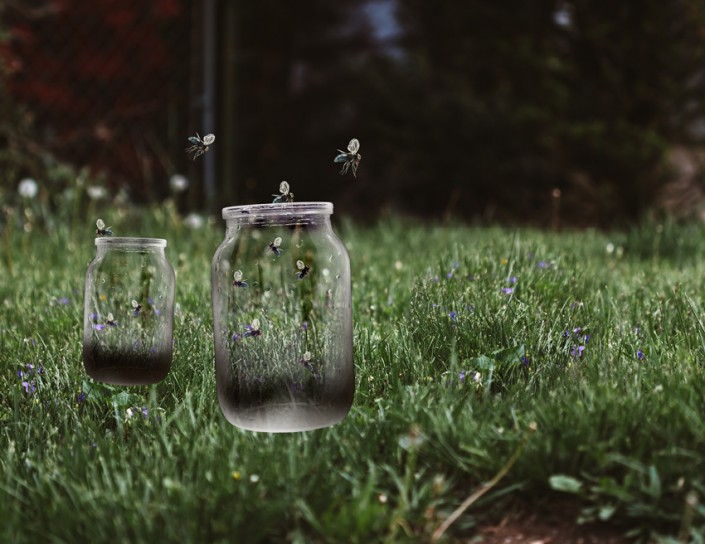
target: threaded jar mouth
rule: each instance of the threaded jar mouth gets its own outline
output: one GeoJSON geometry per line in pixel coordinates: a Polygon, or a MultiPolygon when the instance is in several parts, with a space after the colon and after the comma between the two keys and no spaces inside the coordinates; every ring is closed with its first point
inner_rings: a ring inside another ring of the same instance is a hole
{"type": "Polygon", "coordinates": [[[274,203],[247,205],[226,207],[222,209],[222,217],[226,220],[241,219],[249,217],[255,217],[270,216],[279,217],[283,215],[293,215],[297,216],[314,215],[331,215],[333,212],[333,204],[329,202],[296,202],[292,203],[274,203]]]}
{"type": "Polygon", "coordinates": [[[163,248],[167,246],[167,239],[131,237],[117,237],[111,236],[109,237],[99,237],[95,239],[95,245],[98,247],[115,247],[138,248],[150,249],[159,248],[163,248]]]}

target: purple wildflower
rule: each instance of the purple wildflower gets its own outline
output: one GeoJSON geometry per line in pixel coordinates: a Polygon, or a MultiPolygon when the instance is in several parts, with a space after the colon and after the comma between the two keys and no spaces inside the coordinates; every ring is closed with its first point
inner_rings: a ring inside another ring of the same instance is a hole
{"type": "Polygon", "coordinates": [[[571,351],[571,355],[576,358],[578,358],[582,357],[583,351],[585,350],[585,346],[581,345],[577,346],[573,346],[573,347],[571,351]]]}
{"type": "Polygon", "coordinates": [[[22,385],[24,388],[26,394],[30,395],[36,391],[36,387],[34,383],[35,382],[22,381],[22,385]]]}

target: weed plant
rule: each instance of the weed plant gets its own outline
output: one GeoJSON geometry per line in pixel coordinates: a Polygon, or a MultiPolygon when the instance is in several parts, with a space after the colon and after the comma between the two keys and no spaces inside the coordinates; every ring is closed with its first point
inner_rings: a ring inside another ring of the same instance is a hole
{"type": "Polygon", "coordinates": [[[457,520],[442,537],[446,542],[466,541],[476,525],[513,509],[568,502],[580,504],[582,520],[607,520],[638,541],[705,542],[705,516],[705,248],[702,225],[669,225],[659,231],[645,226],[623,233],[572,232],[558,235],[505,229],[421,225],[391,218],[367,228],[344,222],[336,228],[349,249],[352,265],[356,395],[352,411],[338,426],[297,434],[260,434],[235,429],[221,415],[216,396],[210,293],[210,260],[224,233],[219,220],[189,231],[172,211],[156,208],[115,218],[103,216],[119,234],[168,238],[167,254],[177,273],[174,361],[167,379],[151,387],[103,386],[85,376],[81,356],[84,274],[93,254],[94,217],[67,228],[58,223],[46,232],[5,228],[0,289],[0,540],[4,542],[423,542],[476,489],[497,474],[521,444],[523,451],[509,473],[457,520]]]}

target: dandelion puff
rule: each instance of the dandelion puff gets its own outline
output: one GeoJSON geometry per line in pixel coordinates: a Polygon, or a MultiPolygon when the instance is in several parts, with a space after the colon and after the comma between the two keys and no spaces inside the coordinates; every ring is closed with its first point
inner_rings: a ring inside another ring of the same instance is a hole
{"type": "Polygon", "coordinates": [[[178,193],[185,191],[188,187],[189,183],[188,179],[184,176],[180,174],[173,174],[169,180],[169,184],[170,188],[173,192],[178,193]]]}
{"type": "Polygon", "coordinates": [[[18,187],[18,191],[19,195],[23,198],[29,199],[33,199],[37,195],[38,191],[38,184],[34,179],[30,178],[24,178],[19,182],[18,187]]]}

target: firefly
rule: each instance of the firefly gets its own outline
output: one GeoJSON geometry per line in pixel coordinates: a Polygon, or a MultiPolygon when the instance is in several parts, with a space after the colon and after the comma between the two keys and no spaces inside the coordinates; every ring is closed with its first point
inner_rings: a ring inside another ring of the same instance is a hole
{"type": "Polygon", "coordinates": [[[98,219],[96,222],[96,235],[101,236],[112,236],[113,234],[112,229],[111,227],[107,227],[102,219],[98,219]]]}
{"type": "Polygon", "coordinates": [[[250,337],[261,336],[262,332],[260,329],[260,323],[259,319],[255,318],[250,325],[246,325],[246,331],[244,334],[245,337],[250,337]]]}
{"type": "Polygon", "coordinates": [[[234,272],[234,277],[233,286],[236,287],[247,287],[248,283],[247,282],[243,280],[243,275],[241,271],[242,270],[238,270],[234,272]]]}
{"type": "Polygon", "coordinates": [[[312,355],[310,351],[305,351],[307,352],[304,352],[300,361],[301,364],[306,368],[312,371],[313,371],[312,355]]]}
{"type": "Polygon", "coordinates": [[[275,197],[272,203],[294,202],[294,194],[290,192],[290,187],[287,181],[282,181],[279,187],[280,195],[271,195],[275,197]]]}
{"type": "Polygon", "coordinates": [[[271,251],[277,256],[280,256],[282,252],[280,246],[282,242],[282,238],[280,237],[276,237],[268,246],[271,251]]]}
{"type": "Polygon", "coordinates": [[[310,267],[305,265],[305,263],[301,260],[297,260],[296,264],[298,271],[296,274],[298,278],[298,279],[302,279],[306,277],[310,270],[310,267]]]}
{"type": "Polygon", "coordinates": [[[361,154],[358,153],[360,146],[360,141],[353,137],[350,141],[347,147],[347,152],[338,149],[339,154],[335,157],[334,162],[337,163],[344,163],[340,172],[340,175],[345,175],[350,169],[354,177],[356,177],[356,173],[362,158],[361,154]]]}
{"type": "Polygon", "coordinates": [[[114,317],[112,313],[108,313],[106,320],[104,324],[99,324],[95,325],[95,329],[98,330],[102,330],[106,328],[107,327],[115,327],[119,324],[114,319],[114,317]]]}
{"type": "Polygon", "coordinates": [[[190,144],[193,144],[185,149],[188,154],[192,154],[191,158],[195,161],[196,158],[204,154],[209,150],[209,146],[215,141],[215,135],[211,134],[207,134],[202,139],[198,133],[194,136],[187,137],[190,144]]]}

